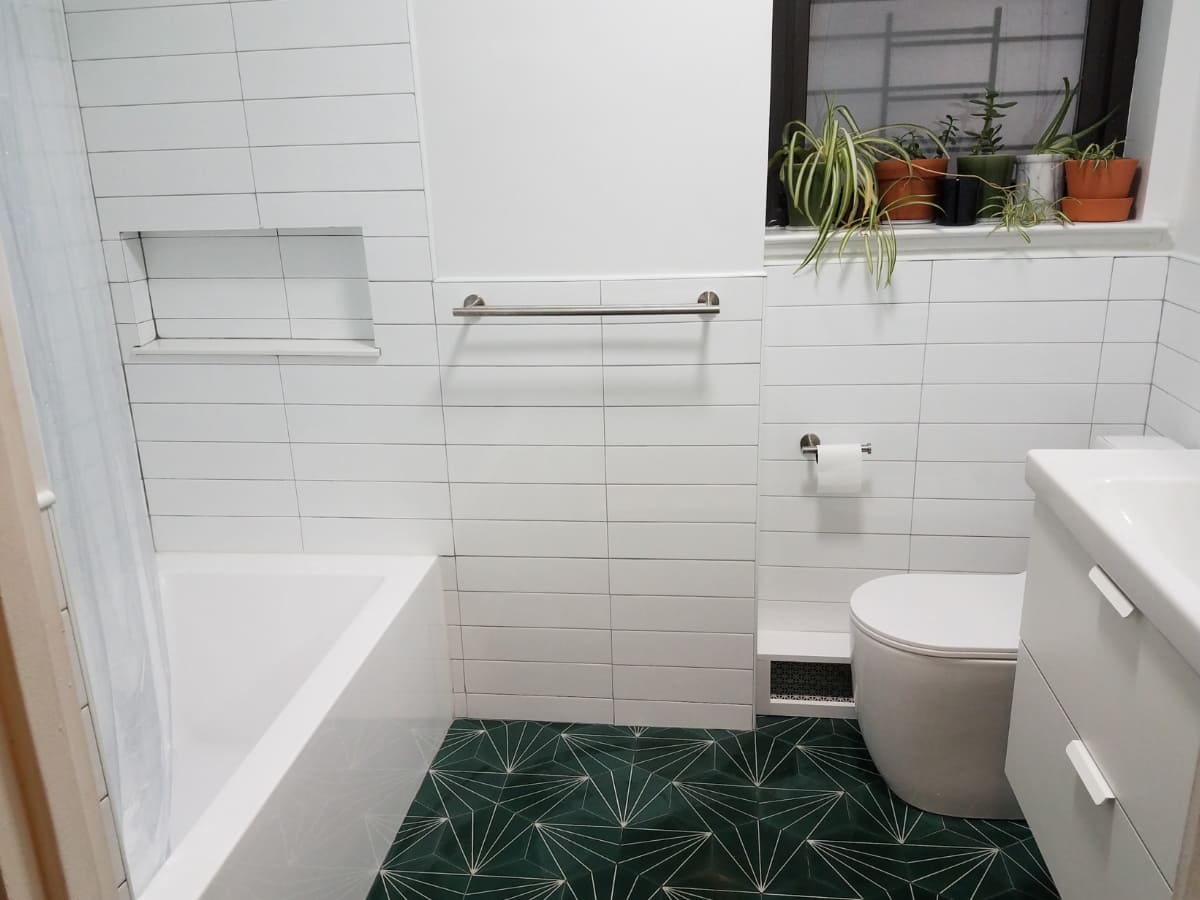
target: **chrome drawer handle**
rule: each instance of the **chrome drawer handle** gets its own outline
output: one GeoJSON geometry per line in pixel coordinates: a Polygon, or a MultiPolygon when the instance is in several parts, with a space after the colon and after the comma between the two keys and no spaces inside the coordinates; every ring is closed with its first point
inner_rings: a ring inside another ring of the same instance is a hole
{"type": "Polygon", "coordinates": [[[1066,746],[1066,754],[1080,780],[1086,789],[1094,804],[1099,805],[1109,801],[1115,800],[1115,794],[1092,757],[1081,740],[1073,740],[1066,746]]]}
{"type": "Polygon", "coordinates": [[[1126,595],[1106,573],[1097,566],[1093,566],[1088,574],[1089,578],[1120,617],[1127,618],[1134,612],[1136,608],[1126,595]]]}

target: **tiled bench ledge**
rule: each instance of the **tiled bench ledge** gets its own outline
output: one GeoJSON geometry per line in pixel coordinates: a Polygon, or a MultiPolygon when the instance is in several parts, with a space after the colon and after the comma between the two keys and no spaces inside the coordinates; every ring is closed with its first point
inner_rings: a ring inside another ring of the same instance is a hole
{"type": "MultiPolygon", "coordinates": [[[[996,228],[995,223],[985,222],[965,227],[947,227],[925,224],[896,226],[899,255],[904,258],[919,259],[956,257],[985,258],[1019,255],[1030,257],[1044,256],[1067,256],[1164,254],[1170,251],[1172,244],[1166,222],[1133,221],[1115,223],[1044,224],[1028,229],[1032,242],[1027,245],[1018,233],[996,228]]],[[[766,265],[799,264],[813,244],[816,229],[775,227],[766,229],[764,259],[766,265]]],[[[862,239],[856,236],[847,246],[844,258],[862,258],[862,239]]],[[[822,258],[836,260],[839,237],[834,237],[822,258]]]]}
{"type": "Polygon", "coordinates": [[[372,360],[379,357],[380,350],[369,341],[321,339],[242,339],[220,338],[186,339],[166,339],[158,338],[128,351],[133,359],[154,359],[208,357],[304,357],[315,361],[372,360]]]}

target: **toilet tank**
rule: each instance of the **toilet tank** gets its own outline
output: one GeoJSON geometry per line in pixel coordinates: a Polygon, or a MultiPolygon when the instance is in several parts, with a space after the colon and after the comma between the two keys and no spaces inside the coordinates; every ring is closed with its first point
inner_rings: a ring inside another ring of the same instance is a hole
{"type": "Polygon", "coordinates": [[[1181,445],[1166,437],[1145,435],[1098,435],[1093,438],[1091,448],[1096,449],[1142,450],[1167,450],[1182,449],[1181,445]]]}

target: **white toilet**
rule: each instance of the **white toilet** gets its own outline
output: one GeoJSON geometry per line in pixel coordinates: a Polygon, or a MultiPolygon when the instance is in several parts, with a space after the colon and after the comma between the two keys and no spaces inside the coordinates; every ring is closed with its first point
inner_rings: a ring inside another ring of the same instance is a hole
{"type": "MultiPolygon", "coordinates": [[[[1022,813],[1003,773],[1016,663],[1025,574],[904,574],[872,580],[854,592],[850,604],[852,665],[857,716],[869,752],[891,790],[910,805],[939,814],[972,818],[1019,818],[1022,813]]],[[[1178,449],[1178,445],[1163,437],[1099,436],[1092,447],[1108,449],[1178,449]]]]}

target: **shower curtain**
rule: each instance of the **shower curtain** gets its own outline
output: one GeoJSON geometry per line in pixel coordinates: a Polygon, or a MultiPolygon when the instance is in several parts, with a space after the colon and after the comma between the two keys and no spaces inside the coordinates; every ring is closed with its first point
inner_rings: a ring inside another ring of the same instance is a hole
{"type": "Polygon", "coordinates": [[[70,610],[80,647],[109,793],[134,894],[146,884],[168,854],[170,772],[168,694],[165,644],[149,528],[87,166],[61,0],[0,0],[0,239],[6,254],[51,482],[59,503],[53,509],[70,610]]]}

